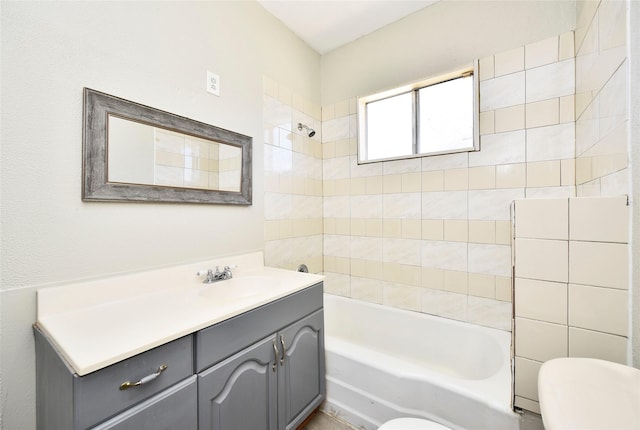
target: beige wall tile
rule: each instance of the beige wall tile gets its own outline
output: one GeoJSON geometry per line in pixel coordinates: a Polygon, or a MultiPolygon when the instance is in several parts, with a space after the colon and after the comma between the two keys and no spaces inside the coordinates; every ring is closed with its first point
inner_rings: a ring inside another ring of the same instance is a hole
{"type": "Polygon", "coordinates": [[[409,239],[422,239],[422,220],[408,219],[402,219],[402,238],[409,239]]]}
{"type": "Polygon", "coordinates": [[[524,104],[508,107],[495,110],[495,132],[498,133],[509,131],[517,130],[525,128],[525,111],[524,104]]]}
{"type": "Polygon", "coordinates": [[[366,176],[366,194],[382,194],[383,190],[383,176],[366,176]]]}
{"type": "Polygon", "coordinates": [[[495,77],[494,68],[494,56],[489,56],[479,60],[479,79],[480,81],[488,79],[495,77]]]}
{"type": "Polygon", "coordinates": [[[555,160],[551,161],[544,161],[531,163],[527,163],[527,187],[549,187],[560,186],[561,181],[560,178],[560,160],[555,160]]]}
{"type": "Polygon", "coordinates": [[[514,396],[514,405],[525,410],[533,412],[540,415],[541,413],[539,402],[534,401],[524,398],[520,396],[514,396]]]}
{"type": "Polygon", "coordinates": [[[566,325],[568,320],[567,311],[567,284],[519,278],[515,278],[515,293],[514,300],[516,316],[526,318],[566,325]]]}
{"type": "Polygon", "coordinates": [[[358,259],[351,259],[350,262],[351,266],[350,267],[350,274],[355,277],[360,277],[365,278],[366,276],[366,260],[358,259]]]}
{"type": "Polygon", "coordinates": [[[444,236],[444,220],[422,220],[422,238],[430,240],[443,240],[444,236]]]}
{"type": "Polygon", "coordinates": [[[350,230],[351,220],[348,218],[337,218],[336,220],[335,229],[335,233],[339,235],[351,235],[350,230]]]}
{"type": "Polygon", "coordinates": [[[398,193],[402,191],[402,174],[395,174],[391,175],[383,175],[383,193],[398,193]]]}
{"type": "Polygon", "coordinates": [[[491,110],[491,111],[480,112],[480,135],[492,134],[495,133],[495,111],[491,110]]]}
{"type": "Polygon", "coordinates": [[[496,77],[524,70],[524,47],[520,47],[498,54],[494,56],[494,69],[496,77]]]}
{"type": "Polygon", "coordinates": [[[366,194],[366,178],[351,178],[350,181],[350,194],[353,195],[362,195],[366,194]]]}
{"type": "Polygon", "coordinates": [[[535,361],[520,357],[515,357],[515,395],[523,397],[530,400],[538,401],[538,393],[537,389],[538,373],[542,363],[535,361]]]}
{"type": "Polygon", "coordinates": [[[435,170],[435,171],[422,172],[422,191],[444,191],[444,170],[435,170]]]}
{"type": "Polygon", "coordinates": [[[509,302],[513,302],[513,295],[511,279],[510,277],[496,276],[495,283],[496,281],[496,300],[499,300],[509,302]]]}
{"type": "Polygon", "coordinates": [[[627,203],[627,196],[610,197],[578,198],[569,199],[570,227],[570,240],[595,241],[627,243],[629,238],[629,224],[630,208],[627,203]]]}
{"type": "Polygon", "coordinates": [[[561,161],[561,186],[571,186],[575,185],[576,181],[575,172],[575,159],[566,159],[561,161]]]}
{"type": "Polygon", "coordinates": [[[444,272],[443,284],[444,290],[451,292],[462,294],[468,294],[468,272],[462,272],[445,270],[444,272]]]}
{"type": "Polygon", "coordinates": [[[468,221],[464,220],[444,220],[444,240],[448,241],[463,242],[468,242],[468,221]]]}
{"type": "Polygon", "coordinates": [[[402,192],[420,192],[422,188],[421,177],[421,172],[412,172],[410,173],[402,173],[402,192]]]}
{"type": "Polygon", "coordinates": [[[496,296],[495,291],[495,276],[491,275],[472,273],[468,273],[468,291],[469,295],[493,299],[496,296]]]}
{"type": "Polygon", "coordinates": [[[579,328],[569,327],[569,357],[584,357],[602,359],[623,364],[627,364],[627,339],[628,338],[579,328]]]}
{"type": "Polygon", "coordinates": [[[620,290],[608,288],[594,287],[571,284],[569,286],[569,325],[576,327],[614,334],[623,336],[627,336],[628,328],[628,294],[626,290],[620,290]]]}
{"type": "Polygon", "coordinates": [[[559,61],[574,57],[575,56],[574,47],[574,32],[570,31],[562,34],[559,37],[559,61]]]}
{"type": "Polygon", "coordinates": [[[491,189],[496,188],[496,170],[495,166],[485,166],[481,167],[474,167],[469,169],[469,189],[491,189]]]}
{"type": "Polygon", "coordinates": [[[444,190],[447,191],[464,190],[468,189],[468,168],[461,168],[459,169],[449,169],[444,171],[444,190]]]}
{"type": "Polygon", "coordinates": [[[517,200],[515,204],[515,217],[516,215],[515,229],[516,237],[521,238],[550,239],[555,239],[564,240],[568,239],[568,199],[529,199],[527,200],[517,200]]]}
{"type": "Polygon", "coordinates": [[[526,104],[526,127],[529,128],[539,127],[558,124],[560,121],[560,103],[558,97],[546,100],[526,104]]]}
{"type": "Polygon", "coordinates": [[[559,55],[559,36],[554,36],[525,46],[525,67],[528,69],[548,64],[558,61],[559,55]]]}
{"type": "Polygon", "coordinates": [[[422,271],[421,278],[423,287],[432,289],[441,290],[444,288],[444,274],[442,269],[438,269],[425,267],[422,267],[422,271]]]}
{"type": "Polygon", "coordinates": [[[515,245],[515,272],[516,276],[524,278],[560,282],[568,282],[568,241],[527,239],[517,238],[515,245]]]}
{"type": "Polygon", "coordinates": [[[384,220],[375,218],[373,219],[365,219],[365,228],[366,236],[371,237],[383,237],[383,226],[384,220]]]}
{"type": "Polygon", "coordinates": [[[402,224],[401,219],[386,219],[386,217],[383,221],[383,236],[389,238],[400,238],[402,235],[402,224]]]}
{"type": "Polygon", "coordinates": [[[571,283],[622,289],[626,290],[629,286],[628,271],[628,245],[624,244],[597,242],[586,242],[570,241],[569,246],[569,279],[571,283]]]}
{"type": "Polygon", "coordinates": [[[484,243],[491,244],[495,243],[495,221],[473,220],[469,220],[469,242],[476,243],[484,243]]]}
{"type": "Polygon", "coordinates": [[[496,188],[523,188],[526,184],[526,163],[518,163],[516,164],[505,164],[496,166],[496,188]]]}
{"type": "Polygon", "coordinates": [[[366,220],[357,218],[351,218],[350,223],[350,234],[354,236],[366,236],[366,220]]]}
{"type": "Polygon", "coordinates": [[[515,323],[517,335],[515,342],[515,352],[516,356],[522,357],[542,362],[555,358],[566,357],[568,353],[568,326],[521,318],[517,317],[515,323]]]}
{"type": "Polygon", "coordinates": [[[513,233],[512,232],[512,225],[510,221],[502,221],[498,220],[496,223],[496,232],[495,243],[503,245],[511,245],[513,233]]]}
{"type": "Polygon", "coordinates": [[[560,123],[564,123],[571,122],[575,121],[575,95],[567,95],[569,96],[560,97],[559,102],[559,119],[560,123]]]}

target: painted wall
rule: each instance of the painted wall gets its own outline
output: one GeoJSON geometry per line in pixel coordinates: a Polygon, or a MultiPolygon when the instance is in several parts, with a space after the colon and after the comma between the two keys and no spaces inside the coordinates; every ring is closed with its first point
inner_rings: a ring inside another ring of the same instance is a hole
{"type": "Polygon", "coordinates": [[[1,341],[2,429],[35,429],[34,396],[34,352],[31,325],[35,320],[35,289],[67,282],[263,249],[264,189],[262,100],[264,74],[272,77],[313,103],[319,104],[319,56],[255,2],[1,2],[2,114],[2,191],[1,341]],[[254,137],[254,178],[253,206],[233,207],[202,205],[87,203],[81,202],[82,87],[88,87],[254,137]],[[221,78],[221,97],[216,97],[205,92],[206,70],[217,72],[221,78]]]}
{"type": "Polygon", "coordinates": [[[354,97],[367,95],[466,66],[470,61],[573,30],[575,25],[575,1],[451,1],[445,0],[415,13],[382,29],[322,56],[322,106],[328,105],[354,97]]]}

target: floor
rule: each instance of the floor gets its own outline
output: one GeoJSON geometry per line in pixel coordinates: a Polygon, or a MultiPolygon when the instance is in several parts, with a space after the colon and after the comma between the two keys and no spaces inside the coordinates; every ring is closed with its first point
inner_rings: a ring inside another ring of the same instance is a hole
{"type": "Polygon", "coordinates": [[[308,422],[306,426],[299,430],[356,430],[356,428],[343,422],[336,419],[321,411],[318,411],[314,417],[308,422]]]}

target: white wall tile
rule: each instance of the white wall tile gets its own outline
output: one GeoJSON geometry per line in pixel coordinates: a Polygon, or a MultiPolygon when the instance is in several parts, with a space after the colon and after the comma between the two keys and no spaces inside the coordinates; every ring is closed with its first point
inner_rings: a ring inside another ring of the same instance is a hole
{"type": "Polygon", "coordinates": [[[422,164],[422,171],[431,171],[458,168],[468,167],[468,153],[462,153],[450,154],[426,157],[421,158],[422,164]]]}
{"type": "Polygon", "coordinates": [[[511,276],[511,247],[506,245],[497,245],[468,243],[468,270],[472,273],[478,273],[490,275],[511,276]]]}
{"type": "Polygon", "coordinates": [[[468,296],[467,320],[471,323],[507,331],[511,330],[511,303],[479,297],[468,296]]]}
{"type": "Polygon", "coordinates": [[[569,232],[568,211],[568,199],[526,199],[515,201],[515,216],[516,214],[515,231],[516,237],[540,239],[550,239],[567,240],[569,232]]]}
{"type": "Polygon", "coordinates": [[[422,211],[422,197],[421,193],[398,193],[394,194],[387,194],[383,195],[383,218],[406,219],[420,219],[422,211]]]}
{"type": "Polygon", "coordinates": [[[537,388],[538,374],[542,363],[524,358],[520,357],[515,357],[515,394],[530,400],[538,401],[538,392],[537,388]]]}
{"type": "Polygon", "coordinates": [[[510,209],[511,203],[515,200],[524,198],[524,189],[512,189],[480,190],[469,190],[469,211],[468,218],[472,220],[510,220],[510,209]]]}
{"type": "MultiPolygon", "coordinates": [[[[325,234],[323,238],[323,254],[331,256],[348,258],[350,256],[351,240],[351,236],[337,235],[327,235],[325,234]]],[[[381,254],[380,257],[378,260],[381,260],[381,254]]]]}
{"type": "Polygon", "coordinates": [[[350,244],[350,248],[345,254],[342,250],[343,256],[349,256],[353,259],[358,259],[374,261],[382,261],[383,253],[383,239],[381,238],[351,236],[350,244]]]}
{"type": "Polygon", "coordinates": [[[559,57],[559,36],[554,36],[543,40],[532,43],[525,46],[525,64],[527,69],[530,69],[552,63],[557,62],[559,57]]]}
{"type": "Polygon", "coordinates": [[[526,147],[525,134],[525,130],[519,130],[508,132],[481,136],[480,151],[469,153],[469,167],[502,164],[519,163],[525,161],[525,151],[526,147]]]}
{"type": "Polygon", "coordinates": [[[568,320],[567,311],[567,284],[561,283],[527,279],[517,277],[515,280],[515,294],[514,303],[516,316],[526,318],[556,323],[566,325],[568,320]]]}
{"type": "Polygon", "coordinates": [[[448,192],[428,192],[422,193],[422,219],[467,219],[467,191],[450,191],[448,192]]]}
{"type": "Polygon", "coordinates": [[[555,240],[516,239],[515,244],[516,249],[515,268],[515,273],[516,277],[557,282],[568,282],[568,242],[555,240]]]}
{"type": "Polygon", "coordinates": [[[564,325],[555,324],[521,318],[516,318],[517,333],[515,347],[515,354],[518,356],[542,362],[555,358],[562,357],[566,357],[568,353],[568,327],[564,325]]]}
{"type": "Polygon", "coordinates": [[[401,264],[419,266],[421,263],[421,240],[403,239],[398,239],[384,238],[382,244],[382,258],[384,262],[392,262],[401,264]]]}
{"type": "Polygon", "coordinates": [[[528,162],[563,159],[573,158],[575,151],[575,127],[573,123],[569,123],[531,129],[526,130],[526,161],[528,162]]]}
{"type": "Polygon", "coordinates": [[[382,287],[382,281],[366,278],[351,276],[350,279],[350,290],[352,298],[381,304],[383,300],[382,287]]]}
{"type": "Polygon", "coordinates": [[[576,327],[594,330],[623,336],[627,336],[628,326],[628,294],[626,290],[620,290],[608,288],[594,287],[571,284],[569,286],[569,325],[576,327]]]}
{"type": "Polygon", "coordinates": [[[425,313],[463,321],[467,321],[467,295],[443,291],[428,289],[424,289],[422,293],[422,306],[421,311],[425,313]]]}
{"type": "Polygon", "coordinates": [[[597,242],[587,242],[571,241],[569,245],[569,282],[578,284],[614,288],[625,290],[629,288],[628,269],[628,245],[624,244],[597,242]]]}
{"type": "Polygon", "coordinates": [[[351,196],[351,218],[364,218],[368,219],[373,218],[382,218],[383,214],[383,199],[382,195],[367,195],[363,196],[351,196]]]}
{"type": "Polygon", "coordinates": [[[458,242],[429,241],[423,240],[421,244],[421,251],[422,267],[441,269],[466,272],[467,270],[467,244],[458,242]]]}
{"type": "Polygon", "coordinates": [[[575,92],[575,63],[574,58],[532,69],[526,71],[526,103],[570,95],[575,92]]]}
{"type": "Polygon", "coordinates": [[[602,359],[623,364],[627,364],[627,338],[623,337],[579,328],[569,327],[569,357],[584,357],[602,359]]]}
{"type": "Polygon", "coordinates": [[[629,222],[630,208],[627,204],[627,196],[618,196],[616,197],[578,198],[569,200],[570,207],[569,211],[570,217],[570,224],[571,240],[612,242],[627,243],[629,238],[629,222]]]}
{"type": "Polygon", "coordinates": [[[480,109],[482,112],[525,103],[525,72],[514,73],[480,82],[480,109]]]}

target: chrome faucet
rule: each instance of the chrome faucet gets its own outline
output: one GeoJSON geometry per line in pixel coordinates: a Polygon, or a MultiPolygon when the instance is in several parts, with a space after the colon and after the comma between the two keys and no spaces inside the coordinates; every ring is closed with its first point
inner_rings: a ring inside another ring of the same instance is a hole
{"type": "MultiPolygon", "coordinates": [[[[219,266],[216,266],[215,272],[211,269],[206,270],[206,277],[203,281],[203,283],[213,283],[224,280],[233,278],[232,268],[228,266],[224,267],[223,271],[219,271],[219,266]]],[[[200,276],[205,274],[204,270],[201,270],[196,273],[199,277],[200,276]]]]}

